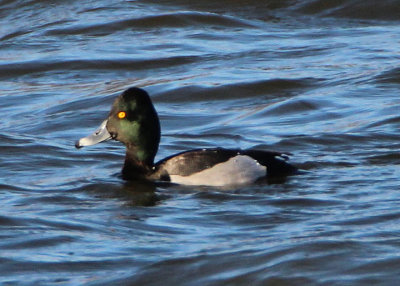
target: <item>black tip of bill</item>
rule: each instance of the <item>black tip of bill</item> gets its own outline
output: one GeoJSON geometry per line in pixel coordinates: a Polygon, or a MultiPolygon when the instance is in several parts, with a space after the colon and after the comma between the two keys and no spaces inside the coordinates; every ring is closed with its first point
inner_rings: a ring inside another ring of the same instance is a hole
{"type": "Polygon", "coordinates": [[[84,146],[81,146],[79,141],[78,139],[75,143],[76,150],[77,149],[79,149],[83,147],[84,146]]]}

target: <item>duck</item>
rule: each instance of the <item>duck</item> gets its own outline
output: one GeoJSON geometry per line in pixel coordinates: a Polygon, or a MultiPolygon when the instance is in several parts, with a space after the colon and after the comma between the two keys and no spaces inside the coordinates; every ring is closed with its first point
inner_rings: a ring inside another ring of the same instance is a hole
{"type": "Polygon", "coordinates": [[[136,180],[167,182],[184,185],[197,185],[221,187],[225,186],[251,184],[266,178],[282,178],[296,173],[299,169],[286,161],[290,154],[281,152],[252,149],[230,149],[218,147],[214,148],[195,149],[178,153],[167,157],[155,163],[153,163],[159,147],[161,132],[159,117],[149,95],[144,89],[137,87],[131,87],[122,92],[114,101],[108,116],[94,133],[75,142],[75,148],[80,148],[111,140],[122,142],[126,147],[125,161],[122,170],[122,178],[129,181],[136,180]]]}

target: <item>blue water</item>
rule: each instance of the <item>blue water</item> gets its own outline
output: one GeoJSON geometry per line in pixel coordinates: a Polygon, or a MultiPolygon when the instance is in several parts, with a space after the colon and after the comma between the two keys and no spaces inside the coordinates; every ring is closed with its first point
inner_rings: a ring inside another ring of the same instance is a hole
{"type": "Polygon", "coordinates": [[[317,1],[200,1],[189,4],[185,1],[0,1],[0,109],[3,115],[0,124],[0,284],[9,285],[396,285],[400,279],[400,210],[400,132],[399,98],[400,80],[400,7],[396,1],[317,1]],[[119,176],[124,156],[124,146],[114,141],[79,150],[74,149],[74,141],[94,131],[106,116],[115,97],[130,86],[140,86],[150,93],[161,120],[162,138],[157,159],[185,150],[204,147],[253,148],[291,152],[290,162],[302,169],[303,173],[272,184],[259,184],[228,189],[126,183],[119,176]]]}

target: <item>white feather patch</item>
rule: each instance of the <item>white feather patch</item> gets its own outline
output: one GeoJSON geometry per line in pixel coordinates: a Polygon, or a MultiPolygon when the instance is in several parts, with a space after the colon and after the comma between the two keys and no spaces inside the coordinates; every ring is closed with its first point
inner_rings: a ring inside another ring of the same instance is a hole
{"type": "Polygon", "coordinates": [[[245,155],[238,155],[225,162],[217,164],[210,168],[188,176],[170,175],[171,182],[180,184],[191,185],[219,186],[240,185],[252,183],[261,177],[265,176],[267,171],[265,166],[260,165],[257,161],[250,157],[245,155]]]}

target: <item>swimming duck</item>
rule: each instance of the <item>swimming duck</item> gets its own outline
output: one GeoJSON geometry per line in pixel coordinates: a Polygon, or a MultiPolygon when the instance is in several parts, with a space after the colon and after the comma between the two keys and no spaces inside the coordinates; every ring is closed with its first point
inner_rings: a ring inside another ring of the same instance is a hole
{"type": "Polygon", "coordinates": [[[126,155],[121,177],[127,180],[138,180],[142,179],[154,181],[166,181],[179,184],[192,185],[224,186],[229,185],[239,185],[252,183],[262,178],[287,176],[296,172],[297,168],[286,162],[287,155],[279,152],[275,152],[249,149],[245,150],[218,148],[198,149],[182,152],[168,157],[154,164],[154,159],[159,146],[160,136],[160,122],[156,111],[148,94],[145,90],[136,87],[132,87],[124,91],[114,102],[108,117],[93,134],[80,139],[75,144],[76,148],[93,145],[108,140],[113,139],[122,142],[126,147],[126,155]]]}

